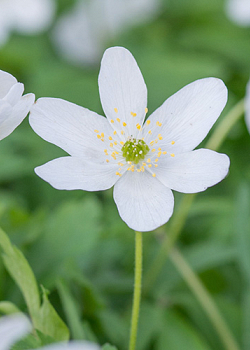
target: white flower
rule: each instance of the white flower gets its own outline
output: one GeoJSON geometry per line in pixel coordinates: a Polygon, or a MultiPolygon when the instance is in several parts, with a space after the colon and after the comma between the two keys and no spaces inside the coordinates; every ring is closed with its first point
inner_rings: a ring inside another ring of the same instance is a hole
{"type": "Polygon", "coordinates": [[[0,140],[1,140],[10,134],[23,120],[28,113],[31,107],[34,102],[35,98],[34,94],[29,94],[22,96],[24,90],[24,86],[22,83],[18,83],[16,79],[10,74],[6,72],[0,70],[0,140]]]}
{"type": "Polygon", "coordinates": [[[147,89],[140,71],[130,51],[120,47],[107,49],[103,57],[99,77],[99,89],[102,106],[107,118],[101,116],[84,108],[60,99],[50,98],[40,98],[31,110],[30,123],[33,129],[44,139],[64,149],[70,156],[55,159],[35,169],[38,175],[57,189],[96,191],[108,189],[114,185],[114,198],[121,218],[133,229],[140,231],[150,231],[167,222],[172,214],[174,201],[171,189],[186,193],[200,192],[222,180],[226,176],[229,166],[229,157],[207,149],[193,150],[205,137],[224,107],[227,100],[227,89],[221,80],[212,78],[198,80],[188,85],[168,99],[144,122],[147,111],[147,89]]]}
{"type": "MultiPolygon", "coordinates": [[[[16,342],[21,339],[30,332],[31,332],[32,328],[30,323],[28,319],[22,314],[18,315],[15,315],[2,317],[0,320],[0,350],[10,350],[12,345],[16,342]]],[[[100,350],[99,346],[88,342],[82,341],[73,341],[68,343],[58,343],[46,346],[37,350],[100,350]]]]}
{"type": "Polygon", "coordinates": [[[0,0],[0,44],[4,44],[12,31],[16,31],[20,32],[24,34],[31,34],[39,32],[47,28],[49,24],[50,24],[55,12],[55,4],[54,0],[0,0]]]}
{"type": "Polygon", "coordinates": [[[250,0],[227,0],[226,5],[226,12],[228,16],[232,21],[241,26],[249,26],[250,24],[250,0]]]}
{"type": "Polygon", "coordinates": [[[98,0],[84,1],[80,0],[72,10],[61,17],[58,21],[54,29],[53,38],[56,46],[65,58],[77,64],[93,64],[98,63],[105,47],[105,43],[109,42],[117,34],[137,24],[137,25],[152,18],[159,7],[159,0],[98,0]]]}

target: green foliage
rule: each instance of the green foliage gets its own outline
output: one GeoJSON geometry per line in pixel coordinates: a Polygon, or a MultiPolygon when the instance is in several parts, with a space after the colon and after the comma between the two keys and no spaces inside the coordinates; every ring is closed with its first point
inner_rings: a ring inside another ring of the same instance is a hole
{"type": "MultiPolygon", "coordinates": [[[[14,313],[18,310],[29,314],[36,329],[36,335],[31,334],[14,346],[13,350],[35,349],[52,342],[66,339],[87,340],[104,345],[101,350],[127,350],[131,313],[134,266],[134,234],[120,219],[110,191],[91,193],[80,191],[57,191],[35,175],[34,168],[52,159],[66,155],[59,148],[40,139],[25,120],[10,136],[0,142],[0,225],[8,236],[0,229],[0,244],[2,255],[0,262],[0,315],[14,313]],[[48,300],[47,288],[50,292],[48,300]]],[[[143,73],[148,89],[148,108],[150,114],[172,94],[185,85],[197,79],[212,76],[223,79],[229,90],[229,101],[219,120],[223,119],[232,106],[243,97],[250,74],[250,27],[240,27],[229,21],[224,10],[226,1],[208,0],[162,0],[162,9],[150,22],[140,24],[106,41],[103,46],[125,46],[133,53],[143,73]]],[[[250,174],[250,160],[249,156],[250,136],[242,119],[230,132],[220,151],[229,155],[231,160],[229,176],[219,184],[196,196],[177,244],[183,254],[212,297],[242,350],[249,350],[250,346],[250,174]]],[[[171,262],[167,260],[159,274],[148,290],[143,292],[137,344],[138,350],[190,349],[195,350],[225,350],[214,327],[201,306],[171,262]]],[[[47,96],[62,98],[103,114],[99,98],[97,81],[99,66],[75,66],[64,60],[55,49],[51,40],[52,25],[48,32],[40,35],[24,36],[14,33],[6,44],[0,48],[0,69],[8,71],[24,83],[26,92],[35,92],[36,98],[47,96]]],[[[152,233],[144,233],[143,238],[144,244],[143,283],[165,236],[169,234],[169,224],[152,233]]],[[[71,8],[72,2],[64,0],[58,2],[57,18],[67,9],[71,8]]],[[[175,214],[183,195],[175,192],[175,214]]]]}

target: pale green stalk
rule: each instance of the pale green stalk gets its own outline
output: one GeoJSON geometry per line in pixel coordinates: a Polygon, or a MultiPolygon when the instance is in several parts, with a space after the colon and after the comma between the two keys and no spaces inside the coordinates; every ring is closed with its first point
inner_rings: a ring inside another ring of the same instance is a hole
{"type": "Polygon", "coordinates": [[[141,294],[142,269],[142,233],[140,232],[135,231],[135,272],[134,289],[133,304],[132,313],[131,324],[130,337],[129,350],[135,350],[136,346],[137,332],[140,306],[141,294]]]}
{"type": "Polygon", "coordinates": [[[179,251],[175,248],[173,248],[168,256],[178,271],[200,303],[203,309],[206,313],[211,322],[214,326],[221,340],[224,345],[226,350],[240,350],[240,349],[234,337],[228,327],[217,307],[210,295],[202,283],[199,278],[192,269],[188,263],[179,251]]]}
{"type": "MultiPolygon", "coordinates": [[[[197,194],[188,194],[184,195],[181,203],[178,209],[172,219],[168,225],[167,233],[164,238],[157,256],[153,262],[152,261],[151,267],[146,275],[145,280],[145,286],[144,291],[147,292],[151,287],[154,283],[158,276],[170,252],[181,232],[184,226],[191,206],[196,195],[197,194]]],[[[209,139],[205,147],[213,150],[217,150],[221,145],[232,128],[237,122],[244,113],[244,99],[242,99],[234,106],[224,118],[215,130],[209,139]]]]}

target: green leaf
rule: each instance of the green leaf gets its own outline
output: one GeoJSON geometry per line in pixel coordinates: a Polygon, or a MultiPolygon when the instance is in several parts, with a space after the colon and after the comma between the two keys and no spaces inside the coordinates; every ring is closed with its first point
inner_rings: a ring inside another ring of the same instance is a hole
{"type": "Polygon", "coordinates": [[[4,301],[0,302],[0,313],[7,315],[13,314],[15,313],[19,313],[21,312],[16,305],[8,301],[4,301]]]}
{"type": "Polygon", "coordinates": [[[57,286],[59,293],[67,319],[72,335],[73,339],[80,340],[86,339],[86,336],[81,322],[80,315],[80,311],[77,302],[71,292],[69,287],[64,281],[60,280],[59,282],[58,280],[57,286]]]}
{"type": "Polygon", "coordinates": [[[30,315],[34,323],[35,328],[39,328],[39,321],[36,317],[39,311],[40,305],[40,299],[39,292],[36,280],[34,275],[27,261],[22,252],[12,245],[7,235],[0,229],[0,246],[3,251],[3,258],[4,264],[7,269],[14,280],[20,289],[22,293],[26,303],[29,310],[30,315]]]}
{"type": "Polygon", "coordinates": [[[111,345],[107,343],[108,344],[104,344],[101,349],[102,350],[118,350],[117,347],[111,345]]]}
{"type": "Polygon", "coordinates": [[[47,296],[47,292],[42,286],[43,298],[43,302],[38,314],[39,320],[39,325],[38,330],[39,330],[46,335],[47,335],[53,338],[57,341],[62,341],[69,340],[69,332],[67,327],[65,324],[58,315],[57,313],[49,301],[47,296]]]}
{"type": "Polygon", "coordinates": [[[12,350],[27,350],[40,348],[43,345],[39,338],[36,338],[34,335],[30,335],[16,343],[11,349],[12,350]]]}
{"type": "Polygon", "coordinates": [[[44,289],[42,289],[43,295],[43,302],[40,308],[40,298],[37,283],[34,275],[27,261],[22,253],[19,249],[12,245],[7,235],[0,229],[0,245],[3,251],[3,260],[6,267],[12,277],[22,292],[35,328],[58,341],[67,340],[69,339],[69,332],[63,321],[62,321],[49,301],[46,293],[44,289]]]}
{"type": "Polygon", "coordinates": [[[162,325],[162,331],[157,341],[157,345],[156,349],[159,350],[167,350],[165,349],[172,350],[181,349],[204,350],[211,350],[211,349],[200,336],[198,332],[183,318],[178,315],[177,313],[170,310],[167,310],[165,317],[165,321],[162,325]]]}

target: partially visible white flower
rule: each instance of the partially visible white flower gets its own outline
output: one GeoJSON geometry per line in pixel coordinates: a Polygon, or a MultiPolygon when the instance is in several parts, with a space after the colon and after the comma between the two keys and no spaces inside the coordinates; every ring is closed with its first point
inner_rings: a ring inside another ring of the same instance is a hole
{"type": "Polygon", "coordinates": [[[243,26],[249,26],[250,24],[250,0],[227,0],[226,5],[226,11],[229,18],[238,25],[243,26]]]}
{"type": "Polygon", "coordinates": [[[93,0],[89,1],[79,0],[74,8],[59,19],[54,29],[53,38],[56,46],[63,56],[74,63],[83,64],[94,64],[98,62],[103,52],[106,43],[108,42],[119,33],[135,25],[137,25],[152,18],[156,13],[159,7],[159,0],[93,0]]]}
{"type": "Polygon", "coordinates": [[[84,108],[60,99],[50,98],[40,98],[31,110],[30,123],[35,132],[46,140],[64,149],[70,156],[55,159],[35,169],[38,175],[57,189],[96,191],[111,188],[114,184],[114,199],[121,217],[129,227],[138,231],[150,231],[167,222],[172,215],[174,200],[171,189],[185,193],[200,192],[222,180],[228,172],[229,159],[226,155],[205,149],[193,150],[205,137],[219,116],[227,101],[227,90],[221,79],[211,78],[198,80],[186,86],[168,99],[146,120],[147,106],[147,89],[137,63],[129,51],[119,46],[106,50],[103,57],[99,77],[99,89],[102,106],[107,118],[101,116],[84,108]]]}
{"type": "Polygon", "coordinates": [[[35,99],[35,95],[31,93],[26,95],[22,96],[24,90],[24,86],[22,83],[18,83],[15,77],[8,73],[0,70],[0,141],[7,136],[21,123],[28,113],[35,99]]]}
{"type": "MultiPolygon", "coordinates": [[[[31,331],[32,327],[28,319],[23,314],[17,315],[15,315],[2,317],[0,320],[0,350],[10,350],[12,345],[16,342],[21,339],[31,331]]],[[[100,347],[95,344],[89,342],[83,341],[74,341],[67,343],[54,343],[51,345],[49,345],[36,350],[100,350],[100,347]]]]}
{"type": "Polygon", "coordinates": [[[13,344],[24,336],[31,331],[31,327],[30,323],[26,317],[20,314],[21,315],[15,315],[2,317],[0,320],[0,350],[9,350],[13,344]]]}
{"type": "Polygon", "coordinates": [[[4,44],[12,31],[16,31],[20,32],[24,34],[34,34],[44,30],[50,25],[55,13],[55,4],[54,0],[0,0],[0,45],[4,44]]]}

